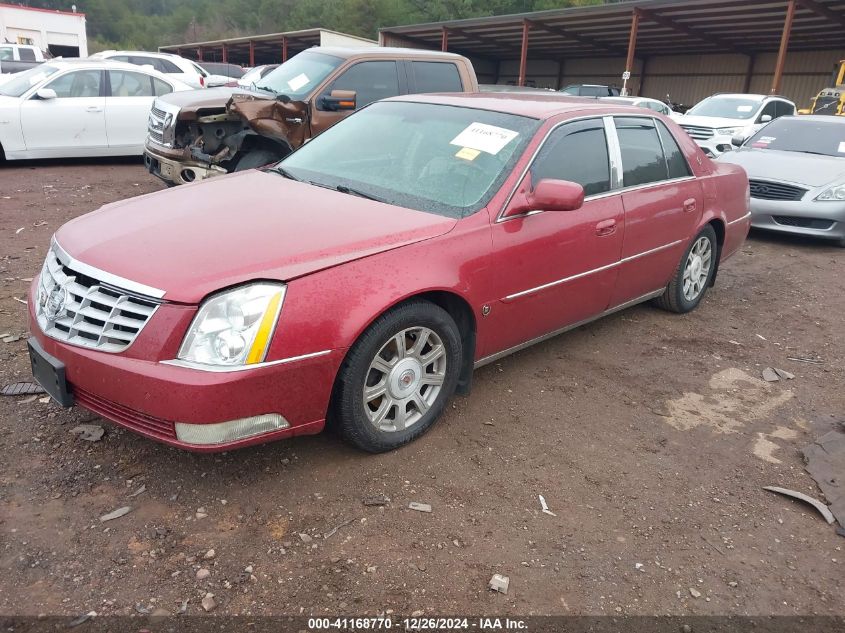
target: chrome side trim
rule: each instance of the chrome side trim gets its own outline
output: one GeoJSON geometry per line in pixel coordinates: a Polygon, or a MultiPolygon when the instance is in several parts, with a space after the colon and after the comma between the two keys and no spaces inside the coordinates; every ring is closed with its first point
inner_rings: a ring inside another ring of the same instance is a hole
{"type": "Polygon", "coordinates": [[[509,295],[503,298],[502,301],[507,302],[520,297],[524,296],[593,274],[607,270],[620,265],[681,244],[684,240],[675,240],[677,241],[657,247],[641,253],[624,258],[616,262],[594,269],[544,284],[540,286],[509,295]]]}
{"type": "Polygon", "coordinates": [[[224,366],[206,365],[178,359],[158,361],[162,364],[175,366],[213,373],[227,373],[244,371],[297,362],[330,354],[332,350],[322,350],[322,351],[271,361],[235,366],[224,366]]]}
{"type": "Polygon", "coordinates": [[[481,359],[475,362],[473,368],[477,369],[485,365],[549,339],[582,326],[599,319],[632,306],[660,296],[666,290],[662,288],[609,309],[597,315],[575,323],[494,354],[481,359]]]}
{"type": "Polygon", "coordinates": [[[142,298],[152,298],[162,300],[166,291],[126,279],[84,263],[74,258],[64,250],[53,235],[52,244],[61,262],[76,271],[122,291],[138,295],[142,298]]]}
{"type": "Polygon", "coordinates": [[[727,226],[730,226],[734,224],[738,223],[751,217],[751,213],[750,210],[747,214],[737,219],[731,221],[727,223],[727,226]]]}

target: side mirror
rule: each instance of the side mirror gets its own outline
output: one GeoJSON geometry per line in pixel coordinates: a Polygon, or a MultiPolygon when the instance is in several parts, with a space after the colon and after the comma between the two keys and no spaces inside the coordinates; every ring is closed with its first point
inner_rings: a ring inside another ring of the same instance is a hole
{"type": "Polygon", "coordinates": [[[57,94],[54,89],[46,88],[42,88],[36,91],[35,95],[38,99],[45,100],[51,100],[57,98],[57,94]]]}
{"type": "Polygon", "coordinates": [[[569,181],[550,179],[542,179],[527,196],[527,200],[530,210],[555,211],[570,211],[580,209],[583,205],[585,193],[582,185],[569,181]]]}
{"type": "Polygon", "coordinates": [[[767,123],[771,121],[772,121],[772,116],[767,114],[761,115],[760,122],[761,123],[767,123]]]}
{"type": "Polygon", "coordinates": [[[342,90],[332,90],[331,94],[320,97],[319,104],[320,109],[330,111],[340,111],[355,110],[357,106],[357,96],[356,91],[342,90]]]}
{"type": "Polygon", "coordinates": [[[739,134],[735,134],[731,139],[731,144],[735,147],[741,147],[744,143],[746,139],[745,135],[739,134]]]}

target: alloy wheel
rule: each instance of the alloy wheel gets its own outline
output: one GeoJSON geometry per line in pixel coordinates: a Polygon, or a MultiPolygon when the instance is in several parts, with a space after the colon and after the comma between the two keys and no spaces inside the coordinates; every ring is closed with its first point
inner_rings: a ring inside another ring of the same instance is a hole
{"type": "Polygon", "coordinates": [[[683,274],[683,293],[686,300],[692,302],[696,300],[704,290],[708,280],[712,263],[712,244],[706,235],[698,238],[688,255],[683,274]]]}
{"type": "Polygon", "coordinates": [[[435,402],[442,388],[446,375],[447,355],[443,342],[436,332],[426,327],[412,327],[400,331],[385,342],[370,363],[362,393],[365,412],[371,424],[381,431],[390,432],[402,431],[416,424],[435,402]]]}

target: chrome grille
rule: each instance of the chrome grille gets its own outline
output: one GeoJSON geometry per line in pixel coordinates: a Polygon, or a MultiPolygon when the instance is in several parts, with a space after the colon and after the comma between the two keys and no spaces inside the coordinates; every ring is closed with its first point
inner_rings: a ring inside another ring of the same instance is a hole
{"type": "Polygon", "coordinates": [[[148,135],[149,139],[158,144],[167,147],[171,147],[172,143],[173,129],[176,116],[158,107],[158,100],[152,106],[148,120],[148,135]]]}
{"type": "Polygon", "coordinates": [[[802,199],[804,195],[808,190],[800,187],[783,183],[778,183],[760,180],[753,179],[749,180],[751,197],[757,199],[783,201],[797,201],[802,199]]]}
{"type": "Polygon", "coordinates": [[[54,245],[47,255],[39,281],[36,311],[37,321],[44,333],[52,338],[76,345],[108,352],[121,352],[131,345],[161,302],[155,299],[129,293],[72,269],[54,245]]]}
{"type": "Polygon", "coordinates": [[[773,220],[780,225],[819,230],[829,230],[834,225],[834,221],[825,219],[787,216],[773,216],[773,220]]]}
{"type": "Polygon", "coordinates": [[[681,126],[689,135],[689,136],[695,140],[706,140],[712,138],[714,135],[714,129],[706,127],[689,125],[681,124],[681,126]]]}

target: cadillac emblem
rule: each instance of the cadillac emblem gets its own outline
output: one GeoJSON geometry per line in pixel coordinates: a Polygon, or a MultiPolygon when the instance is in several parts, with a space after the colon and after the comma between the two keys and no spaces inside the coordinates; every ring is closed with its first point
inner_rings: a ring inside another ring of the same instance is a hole
{"type": "Polygon", "coordinates": [[[44,313],[48,320],[54,320],[60,316],[64,311],[68,300],[68,291],[66,287],[61,285],[56,285],[46,296],[43,302],[44,313]]]}

